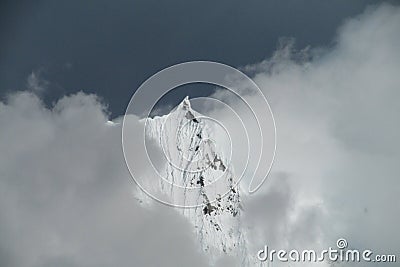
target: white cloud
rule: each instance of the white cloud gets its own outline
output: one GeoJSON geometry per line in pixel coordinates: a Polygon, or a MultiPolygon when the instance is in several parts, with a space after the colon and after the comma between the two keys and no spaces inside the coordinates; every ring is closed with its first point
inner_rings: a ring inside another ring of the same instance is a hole
{"type": "Polygon", "coordinates": [[[190,224],[175,211],[168,207],[155,204],[149,207],[140,206],[132,194],[135,188],[124,163],[121,148],[121,126],[109,126],[102,105],[95,96],[81,93],[63,98],[50,110],[44,107],[39,99],[31,93],[22,92],[10,96],[6,103],[0,103],[0,123],[1,127],[0,144],[0,236],[0,266],[173,266],[204,266],[204,260],[198,252],[197,244],[194,240],[190,224]]]}
{"type": "Polygon", "coordinates": [[[295,51],[291,42],[270,59],[243,69],[256,73],[254,78],[269,100],[276,119],[278,139],[277,156],[270,179],[264,187],[265,191],[247,201],[247,219],[255,234],[252,243],[257,247],[264,242],[290,248],[297,247],[308,248],[334,246],[337,238],[346,237],[351,247],[368,248],[381,253],[395,253],[399,250],[400,238],[398,231],[400,208],[396,203],[400,192],[399,168],[400,156],[400,127],[397,122],[400,115],[399,92],[400,78],[398,72],[400,68],[400,36],[398,32],[400,21],[400,8],[382,4],[379,8],[370,8],[363,14],[347,21],[339,30],[335,45],[331,48],[295,51]]]}
{"type": "Polygon", "coordinates": [[[33,92],[37,94],[43,93],[48,87],[50,83],[42,77],[42,71],[32,71],[30,75],[28,76],[27,81],[27,88],[33,92]]]}

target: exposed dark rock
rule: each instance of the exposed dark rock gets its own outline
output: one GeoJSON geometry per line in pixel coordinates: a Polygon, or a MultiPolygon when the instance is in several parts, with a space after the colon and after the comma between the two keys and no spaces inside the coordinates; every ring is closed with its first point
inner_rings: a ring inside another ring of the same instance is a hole
{"type": "Polygon", "coordinates": [[[185,115],[186,118],[190,120],[194,119],[196,117],[192,114],[194,113],[191,113],[189,110],[185,115]]]}
{"type": "Polygon", "coordinates": [[[213,206],[209,203],[208,202],[204,208],[203,207],[203,212],[205,215],[209,215],[214,211],[216,210],[216,207],[213,206]]]}
{"type": "Polygon", "coordinates": [[[200,176],[199,181],[198,179],[197,184],[200,184],[201,187],[204,187],[204,177],[202,176],[200,176]]]}

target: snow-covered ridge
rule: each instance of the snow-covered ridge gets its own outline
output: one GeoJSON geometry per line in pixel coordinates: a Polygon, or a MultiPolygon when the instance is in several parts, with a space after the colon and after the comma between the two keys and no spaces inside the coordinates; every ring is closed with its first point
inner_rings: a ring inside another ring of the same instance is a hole
{"type": "Polygon", "coordinates": [[[241,210],[240,190],[232,167],[227,160],[227,155],[223,154],[226,149],[218,147],[213,140],[212,135],[213,131],[212,127],[202,115],[192,109],[187,96],[180,104],[167,115],[146,119],[146,135],[155,140],[161,147],[168,161],[165,172],[165,181],[160,181],[159,185],[162,192],[173,199],[179,199],[185,203],[191,203],[196,202],[199,206],[194,208],[180,209],[182,213],[193,225],[203,251],[210,255],[211,260],[215,261],[218,257],[225,254],[234,256],[242,261],[241,266],[249,266],[249,261],[244,234],[241,230],[240,220],[241,210]],[[188,190],[177,190],[176,187],[182,187],[188,190]]]}

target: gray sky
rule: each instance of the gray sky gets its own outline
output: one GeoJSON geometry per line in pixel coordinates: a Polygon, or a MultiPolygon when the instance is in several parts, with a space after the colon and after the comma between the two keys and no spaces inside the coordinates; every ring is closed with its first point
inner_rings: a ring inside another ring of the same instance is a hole
{"type": "MultiPolygon", "coordinates": [[[[0,29],[1,33],[0,54],[0,98],[9,92],[26,89],[27,77],[33,72],[47,82],[46,89],[41,95],[49,105],[61,96],[82,90],[103,97],[114,117],[122,114],[134,90],[146,79],[156,72],[168,66],[181,62],[193,60],[209,60],[222,62],[236,67],[258,62],[270,57],[276,48],[280,37],[294,37],[298,47],[303,48],[307,46],[331,46],[338,26],[346,19],[362,12],[368,4],[380,3],[372,0],[338,1],[301,0],[235,1],[226,0],[218,1],[157,1],[153,0],[139,1],[79,1],[75,0],[65,1],[39,0],[41,1],[3,1],[0,5],[0,29]]],[[[172,95],[165,100],[166,103],[176,103],[186,94],[196,95],[209,94],[209,89],[203,94],[202,87],[172,95]]]]}

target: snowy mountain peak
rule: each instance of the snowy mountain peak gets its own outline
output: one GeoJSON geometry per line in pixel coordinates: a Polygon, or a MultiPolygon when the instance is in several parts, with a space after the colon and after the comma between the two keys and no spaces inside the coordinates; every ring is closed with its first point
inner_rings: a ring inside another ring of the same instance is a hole
{"type": "Polygon", "coordinates": [[[240,192],[236,177],[230,164],[223,153],[224,149],[213,142],[213,126],[199,113],[191,109],[189,98],[185,97],[183,101],[167,115],[148,119],[146,127],[147,135],[157,141],[168,161],[163,172],[165,176],[159,185],[162,192],[175,202],[183,203],[184,205],[194,207],[189,209],[180,209],[183,215],[193,224],[196,235],[204,252],[210,254],[211,258],[215,260],[222,255],[226,254],[241,258],[244,264],[247,260],[247,253],[245,240],[240,228],[240,192]]]}
{"type": "Polygon", "coordinates": [[[186,96],[178,106],[177,109],[190,110],[191,110],[191,106],[190,101],[188,96],[186,96]]]}

